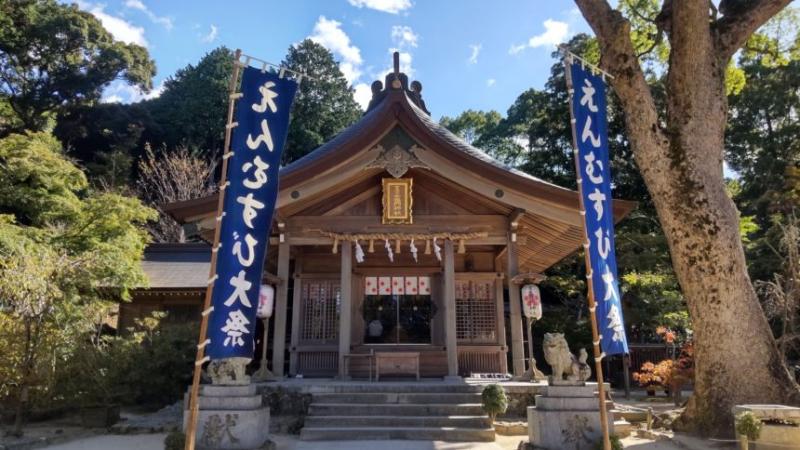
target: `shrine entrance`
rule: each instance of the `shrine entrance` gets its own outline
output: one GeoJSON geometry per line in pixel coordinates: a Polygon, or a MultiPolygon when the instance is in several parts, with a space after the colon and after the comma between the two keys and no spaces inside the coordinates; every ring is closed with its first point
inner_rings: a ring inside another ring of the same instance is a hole
{"type": "Polygon", "coordinates": [[[364,321],[364,344],[398,345],[403,344],[431,344],[433,319],[438,309],[431,299],[430,276],[418,277],[414,276],[396,277],[366,277],[364,299],[362,305],[362,317],[364,321]]]}

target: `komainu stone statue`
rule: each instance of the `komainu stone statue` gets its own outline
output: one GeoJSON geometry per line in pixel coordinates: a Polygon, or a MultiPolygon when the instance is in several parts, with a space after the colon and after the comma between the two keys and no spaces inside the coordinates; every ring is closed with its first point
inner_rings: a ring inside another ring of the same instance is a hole
{"type": "Polygon", "coordinates": [[[556,384],[564,381],[565,375],[567,381],[575,383],[582,383],[589,379],[591,375],[591,370],[586,361],[588,355],[584,349],[581,349],[580,358],[576,358],[570,351],[567,342],[562,333],[546,333],[544,336],[543,347],[545,359],[552,369],[552,374],[550,378],[550,384],[556,384]]]}
{"type": "Polygon", "coordinates": [[[250,383],[250,379],[245,373],[246,365],[250,362],[251,358],[235,357],[211,361],[208,366],[207,371],[214,385],[246,385],[250,383]]]}

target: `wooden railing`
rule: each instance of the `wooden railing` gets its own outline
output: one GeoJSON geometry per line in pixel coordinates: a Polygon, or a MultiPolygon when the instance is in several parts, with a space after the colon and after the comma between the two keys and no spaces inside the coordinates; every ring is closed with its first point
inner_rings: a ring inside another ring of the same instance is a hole
{"type": "Polygon", "coordinates": [[[505,353],[500,346],[458,346],[458,362],[460,375],[464,376],[468,376],[472,373],[507,373],[505,353]]]}

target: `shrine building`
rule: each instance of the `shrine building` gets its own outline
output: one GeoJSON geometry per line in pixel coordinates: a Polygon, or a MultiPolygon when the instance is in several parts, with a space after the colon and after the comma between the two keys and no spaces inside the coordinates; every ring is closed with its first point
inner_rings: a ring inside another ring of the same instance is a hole
{"type": "MultiPolygon", "coordinates": [[[[518,375],[525,371],[520,280],[535,279],[550,266],[578,250],[584,241],[578,193],[508,167],[458,137],[433,120],[422,97],[422,85],[399,72],[396,62],[394,72],[372,84],[372,99],[363,118],[311,153],[281,169],[277,205],[268,251],[264,282],[276,285],[275,306],[270,322],[271,371],[277,375],[312,377],[344,376],[365,377],[372,363],[369,355],[394,352],[415,358],[420,377],[452,377],[483,373],[511,373],[518,375]]],[[[200,313],[210,251],[192,247],[177,258],[176,253],[152,251],[144,264],[152,285],[147,296],[141,291],[120,319],[124,322],[145,309],[168,309],[177,305],[200,313]],[[170,273],[184,273],[185,283],[170,273]]],[[[217,195],[167,205],[167,212],[211,243],[214,234],[217,195]]],[[[634,202],[614,201],[614,213],[617,221],[633,209],[634,202]]]]}

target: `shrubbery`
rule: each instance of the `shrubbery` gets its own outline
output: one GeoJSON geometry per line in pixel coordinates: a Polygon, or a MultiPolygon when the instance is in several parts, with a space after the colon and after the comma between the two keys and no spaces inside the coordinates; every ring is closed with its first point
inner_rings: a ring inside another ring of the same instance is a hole
{"type": "Polygon", "coordinates": [[[70,358],[57,369],[55,391],[60,394],[52,399],[55,404],[61,403],[78,407],[114,404],[135,405],[154,409],[171,403],[179,399],[191,380],[198,327],[194,324],[171,324],[164,321],[165,314],[156,312],[149,317],[136,321],[136,327],[115,336],[109,335],[86,340],[73,350],[70,358]]]}

